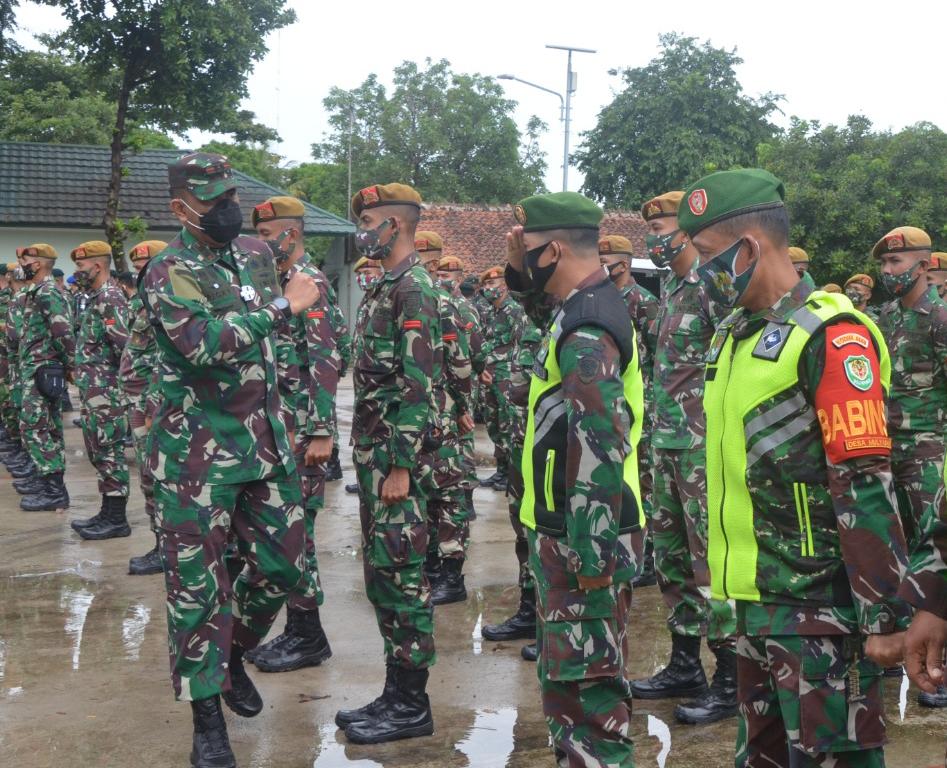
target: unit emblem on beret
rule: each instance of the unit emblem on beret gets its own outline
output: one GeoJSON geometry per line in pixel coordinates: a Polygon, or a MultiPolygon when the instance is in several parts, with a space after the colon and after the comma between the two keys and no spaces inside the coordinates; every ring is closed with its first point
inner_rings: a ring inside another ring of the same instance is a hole
{"type": "Polygon", "coordinates": [[[379,201],[379,194],[376,186],[372,186],[364,189],[360,192],[362,199],[363,205],[368,205],[376,203],[379,201]]]}
{"type": "Polygon", "coordinates": [[[699,217],[705,213],[707,206],[707,195],[705,190],[702,188],[693,191],[688,198],[688,205],[692,214],[699,217]]]}
{"type": "Polygon", "coordinates": [[[267,201],[258,205],[256,208],[257,215],[259,219],[270,219],[277,218],[272,203],[267,201]]]}
{"type": "Polygon", "coordinates": [[[525,226],[527,221],[526,213],[524,207],[518,204],[514,206],[513,213],[515,219],[521,226],[525,226]]]}
{"type": "Polygon", "coordinates": [[[903,249],[905,246],[904,236],[900,233],[896,233],[888,236],[886,239],[886,247],[890,250],[899,249],[903,249]]]}

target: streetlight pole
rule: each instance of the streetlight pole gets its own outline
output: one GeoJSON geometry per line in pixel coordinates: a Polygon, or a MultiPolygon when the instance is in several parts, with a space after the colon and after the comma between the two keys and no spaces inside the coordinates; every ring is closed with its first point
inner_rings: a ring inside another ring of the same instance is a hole
{"type": "Polygon", "coordinates": [[[570,130],[571,120],[571,96],[575,92],[577,84],[577,73],[573,72],[571,64],[573,52],[596,53],[596,50],[569,46],[551,45],[546,45],[546,48],[568,51],[567,60],[567,75],[564,114],[564,142],[563,165],[563,191],[567,191],[568,179],[570,130]]]}

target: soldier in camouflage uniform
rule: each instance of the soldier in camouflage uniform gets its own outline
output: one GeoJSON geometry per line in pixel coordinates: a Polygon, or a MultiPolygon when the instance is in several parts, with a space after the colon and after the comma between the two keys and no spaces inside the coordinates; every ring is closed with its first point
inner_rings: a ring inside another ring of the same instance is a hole
{"type": "Polygon", "coordinates": [[[97,515],[87,519],[74,520],[70,525],[82,538],[95,540],[129,536],[131,531],[126,512],[129,489],[129,472],[125,455],[125,438],[128,433],[127,404],[119,377],[121,356],[129,337],[127,322],[128,308],[124,292],[110,279],[111,247],[103,241],[88,241],[73,250],[71,256],[77,267],[75,276],[79,285],[88,295],[87,308],[80,319],[76,350],[76,381],[80,394],[82,430],[87,454],[97,474],[101,505],[97,515]]]}
{"type": "MultiPolygon", "coordinates": [[[[140,483],[150,527],[155,536],[155,546],[147,554],[129,559],[129,573],[133,575],[149,575],[163,572],[158,543],[158,531],[155,519],[154,482],[148,467],[148,454],[147,437],[160,397],[156,384],[157,348],[154,331],[137,289],[128,302],[129,339],[122,353],[120,364],[120,375],[128,405],[128,420],[133,439],[140,483]]],[[[139,277],[151,259],[163,250],[167,242],[149,239],[138,244],[130,251],[129,258],[139,277]]]]}
{"type": "Polygon", "coordinates": [[[481,276],[484,294],[491,303],[492,311],[489,326],[484,326],[484,342],[482,351],[483,371],[480,375],[480,383],[486,385],[485,401],[487,430],[494,447],[494,453],[497,463],[497,473],[481,482],[482,486],[492,487],[496,490],[506,490],[510,456],[509,396],[511,385],[511,375],[513,340],[518,327],[524,322],[523,312],[518,302],[508,295],[507,288],[503,280],[503,268],[498,266],[485,271],[481,276]]]}
{"type": "Polygon", "coordinates": [[[660,268],[671,267],[663,279],[662,297],[655,325],[657,338],[652,379],[652,420],[653,496],[650,521],[658,583],[670,612],[668,624],[672,639],[671,662],[653,677],[632,682],[634,697],[652,699],[696,695],[698,699],[675,709],[675,717],[685,723],[705,722],[736,714],[734,622],[731,605],[709,602],[709,576],[706,559],[706,486],[704,461],[705,427],[701,398],[703,387],[703,361],[715,328],[729,310],[712,301],[696,272],[696,253],[681,234],[676,218],[681,192],[670,192],[648,201],[641,209],[650,231],[647,240],[650,259],[660,268]],[[700,660],[701,634],[705,634],[718,663],[710,690],[700,660]]]}
{"type": "Polygon", "coordinates": [[[538,668],[544,712],[560,766],[595,768],[632,765],[633,746],[630,735],[631,692],[623,670],[627,653],[626,628],[636,564],[630,536],[643,524],[635,453],[643,414],[643,388],[634,329],[627,319],[624,301],[599,264],[597,243],[602,210],[577,193],[564,192],[526,198],[514,210],[518,225],[509,235],[509,263],[505,279],[536,325],[547,329],[531,380],[523,461],[524,491],[520,518],[528,530],[531,568],[535,576],[539,620],[537,630],[538,668]],[[557,300],[563,304],[550,325],[549,318],[557,300]]]}
{"type": "MultiPolygon", "coordinates": [[[[637,335],[645,392],[645,413],[650,412],[651,390],[651,377],[656,346],[655,323],[658,307],[658,299],[635,280],[631,273],[632,245],[624,236],[608,235],[599,240],[600,261],[622,294],[637,335]]],[[[650,423],[646,422],[643,427],[638,452],[641,482],[641,494],[646,517],[650,518],[653,492],[653,483],[651,462],[650,423]]],[[[642,571],[633,582],[635,587],[651,586],[657,582],[654,569],[653,542],[650,529],[643,532],[642,553],[642,571]]]]}
{"type": "Polygon", "coordinates": [[[947,253],[939,252],[932,252],[930,266],[927,273],[927,280],[931,290],[931,297],[944,300],[947,295],[947,253]]]}
{"type": "MultiPolygon", "coordinates": [[[[13,438],[2,454],[2,461],[12,476],[19,479],[29,477],[35,473],[35,467],[26,450],[19,426],[20,407],[22,402],[19,371],[19,341],[22,328],[22,317],[27,284],[24,278],[23,269],[17,263],[8,268],[12,292],[5,323],[4,340],[9,361],[9,405],[4,412],[4,420],[7,425],[7,431],[13,438]]],[[[18,256],[22,249],[17,249],[18,256]]]]}
{"type": "Polygon", "coordinates": [[[420,479],[427,497],[429,540],[425,569],[431,584],[431,601],[434,606],[465,601],[467,596],[463,572],[469,540],[470,515],[463,486],[462,443],[464,436],[472,433],[470,337],[458,303],[450,292],[437,284],[437,270],[443,254],[443,241],[436,232],[418,231],[415,236],[415,247],[421,263],[435,284],[438,300],[442,345],[435,355],[432,385],[436,417],[422,444],[422,454],[419,460],[420,479]]]}
{"type": "Polygon", "coordinates": [[[67,378],[71,377],[75,342],[72,332],[72,319],[67,301],[51,277],[51,270],[56,258],[56,251],[48,244],[35,244],[21,250],[19,257],[20,267],[28,284],[22,294],[21,316],[13,320],[17,366],[18,397],[13,400],[19,411],[19,426],[21,438],[36,472],[20,480],[14,487],[24,495],[20,507],[26,511],[60,510],[69,506],[69,497],[64,484],[65,456],[60,399],[66,387],[67,378]]]}
{"type": "Polygon", "coordinates": [[[362,255],[382,261],[385,276],[370,289],[356,327],[354,365],[355,405],[353,420],[354,461],[359,485],[363,564],[367,595],[374,608],[385,651],[387,674],[383,695],[362,708],[338,711],[335,721],[353,743],[375,743],[433,733],[433,722],[426,688],[430,667],[435,661],[433,618],[429,586],[422,567],[429,547],[425,492],[418,482],[418,459],[425,430],[436,421],[432,398],[433,362],[441,344],[437,294],[414,249],[414,236],[420,215],[421,196],[410,187],[398,183],[366,187],[354,196],[351,207],[359,225],[355,245],[362,255]]]}
{"type": "Polygon", "coordinates": [[[907,563],[905,542],[893,503],[885,402],[891,364],[878,328],[843,295],[813,291],[794,273],[788,254],[789,219],[783,201],[783,183],[764,170],[719,171],[698,181],[685,194],[677,220],[700,254],[699,273],[717,303],[738,308],[719,327],[707,355],[704,401],[707,423],[709,557],[714,597],[737,599],[740,721],[736,765],[752,768],[776,766],[883,766],[884,721],[880,666],[870,659],[897,655],[910,614],[907,604],[895,597],[907,563]]]}
{"type": "Polygon", "coordinates": [[[226,157],[192,152],[168,167],[172,210],[183,230],[146,268],[139,289],[154,326],[159,358],[158,381],[162,398],[152,422],[149,463],[155,484],[156,517],[166,584],[172,682],[176,698],[191,702],[194,730],[191,766],[206,768],[235,765],[220,705],[220,695],[238,716],[256,716],[264,705],[244,667],[243,654],[264,639],[290,592],[302,577],[304,524],[299,478],[289,438],[288,410],[280,400],[276,328],[312,305],[320,294],[313,278],[295,274],[282,293],[269,248],[259,240],[239,236],[242,220],[233,173],[226,157]],[[232,534],[247,568],[232,584],[224,557],[232,534]]]}
{"type": "Polygon", "coordinates": [[[327,461],[331,457],[335,440],[333,429],[336,417],[335,403],[341,365],[337,332],[331,321],[332,309],[336,302],[335,294],[323,272],[317,268],[305,251],[304,206],[295,197],[273,197],[254,208],[252,219],[258,235],[271,247],[283,288],[296,273],[311,276],[320,289],[320,300],[278,331],[286,339],[280,346],[286,356],[278,362],[286,371],[283,396],[294,431],[296,464],[301,479],[305,518],[305,577],[287,599],[287,619],[283,633],[254,651],[251,659],[262,672],[282,672],[320,664],[331,656],[332,652],[321,623],[319,607],[324,601],[316,553],[315,524],[318,513],[324,506],[327,461]]]}
{"type": "Polygon", "coordinates": [[[809,287],[814,290],[816,285],[809,271],[810,267],[810,261],[809,256],[805,250],[799,247],[792,246],[788,249],[789,255],[793,266],[800,279],[809,287]]]}
{"type": "Polygon", "coordinates": [[[6,341],[6,324],[13,293],[7,264],[0,264],[0,454],[16,450],[19,446],[18,425],[12,432],[9,425],[12,420],[7,417],[8,412],[12,412],[12,407],[10,401],[10,363],[6,341]]]}
{"type": "Polygon", "coordinates": [[[868,275],[859,273],[855,274],[848,278],[844,285],[844,293],[859,311],[868,313],[868,303],[871,297],[874,286],[874,280],[868,275]]]}

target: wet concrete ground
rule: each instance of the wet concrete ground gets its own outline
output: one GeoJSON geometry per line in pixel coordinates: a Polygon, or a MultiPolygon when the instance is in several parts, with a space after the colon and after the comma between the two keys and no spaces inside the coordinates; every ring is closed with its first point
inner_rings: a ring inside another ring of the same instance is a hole
{"type": "MultiPolygon", "coordinates": [[[[100,542],[82,542],[67,525],[71,518],[92,515],[98,507],[94,474],[83,453],[80,431],[70,425],[67,430],[68,484],[74,505],[67,514],[21,512],[9,476],[0,468],[0,765],[21,768],[109,768],[187,766],[190,743],[190,707],[174,702],[169,685],[163,582],[161,577],[126,576],[127,559],[152,546],[138,489],[129,504],[134,533],[130,538],[100,542]]],[[[434,736],[379,746],[348,745],[332,723],[336,709],[364,704],[379,694],[385,671],[373,613],[363,594],[356,497],[345,494],[342,481],[329,484],[326,509],[318,520],[319,558],[327,599],[322,614],[335,655],[321,667],[276,676],[251,671],[267,705],[261,715],[248,721],[226,712],[231,738],[240,768],[523,768],[554,765],[539,704],[535,667],[519,659],[520,642],[498,644],[479,641],[478,627],[507,617],[516,608],[516,567],[504,496],[478,489],[467,573],[468,602],[436,608],[437,661],[429,687],[436,722],[434,736]]],[[[677,725],[672,716],[674,702],[636,702],[633,723],[637,766],[718,768],[733,765],[734,720],[698,728],[677,725]]],[[[888,767],[905,768],[944,765],[947,712],[924,710],[914,702],[914,692],[894,681],[886,693],[889,728],[888,767]]],[[[656,586],[637,591],[630,626],[631,651],[627,669],[631,678],[651,674],[664,664],[670,645],[664,626],[665,610],[656,586]]],[[[345,441],[351,417],[351,388],[345,388],[340,396],[340,417],[345,441]]],[[[349,450],[342,451],[347,483],[354,481],[349,450]]],[[[477,448],[486,455],[492,447],[480,430],[477,448]]]]}

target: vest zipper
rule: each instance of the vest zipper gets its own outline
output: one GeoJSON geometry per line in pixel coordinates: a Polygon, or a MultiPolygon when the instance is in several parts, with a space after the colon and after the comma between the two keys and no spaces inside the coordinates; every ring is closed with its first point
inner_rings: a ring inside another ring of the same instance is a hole
{"type": "Polygon", "coordinates": [[[724,524],[724,508],[726,496],[726,471],[723,465],[724,447],[724,440],[726,428],[726,397],[731,377],[733,363],[738,340],[733,336],[729,363],[727,379],[724,385],[721,402],[722,420],[721,436],[719,444],[721,467],[722,490],[719,511],[719,522],[724,541],[723,592],[726,597],[730,597],[727,587],[727,582],[729,551],[729,543],[724,524]]]}

